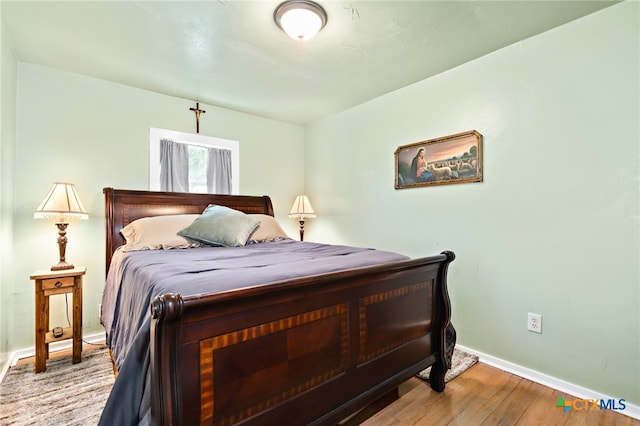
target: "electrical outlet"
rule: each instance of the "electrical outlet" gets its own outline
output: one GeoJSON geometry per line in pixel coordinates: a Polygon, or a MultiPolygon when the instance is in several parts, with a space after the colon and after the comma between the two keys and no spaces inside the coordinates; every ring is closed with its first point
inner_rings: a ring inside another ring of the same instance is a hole
{"type": "Polygon", "coordinates": [[[101,304],[98,304],[98,318],[102,317],[101,316],[101,304]]]}
{"type": "Polygon", "coordinates": [[[542,332],[542,316],[538,314],[530,313],[528,313],[528,324],[527,328],[529,331],[541,334],[542,332]]]}

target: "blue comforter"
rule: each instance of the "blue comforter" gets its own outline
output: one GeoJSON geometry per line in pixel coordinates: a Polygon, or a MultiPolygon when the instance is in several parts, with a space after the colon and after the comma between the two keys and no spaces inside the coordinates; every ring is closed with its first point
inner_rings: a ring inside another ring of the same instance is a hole
{"type": "Polygon", "coordinates": [[[116,252],[112,260],[103,295],[101,320],[107,333],[107,343],[112,351],[119,374],[103,412],[100,425],[148,424],[150,412],[149,338],[150,334],[150,302],[157,296],[168,293],[179,293],[183,296],[219,292],[228,290],[258,286],[289,279],[404,260],[409,258],[395,253],[364,248],[285,240],[274,242],[255,244],[235,248],[215,247],[127,252],[116,252]]]}

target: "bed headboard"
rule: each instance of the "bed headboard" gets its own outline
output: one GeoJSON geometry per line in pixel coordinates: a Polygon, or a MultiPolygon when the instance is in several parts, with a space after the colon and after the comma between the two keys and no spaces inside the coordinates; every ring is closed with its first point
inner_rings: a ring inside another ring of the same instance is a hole
{"type": "Polygon", "coordinates": [[[246,213],[274,215],[272,203],[268,196],[254,196],[184,193],[127,190],[104,188],[105,202],[106,232],[106,271],[108,272],[113,252],[125,242],[119,231],[130,222],[143,217],[177,214],[199,214],[210,204],[223,205],[246,213]]]}

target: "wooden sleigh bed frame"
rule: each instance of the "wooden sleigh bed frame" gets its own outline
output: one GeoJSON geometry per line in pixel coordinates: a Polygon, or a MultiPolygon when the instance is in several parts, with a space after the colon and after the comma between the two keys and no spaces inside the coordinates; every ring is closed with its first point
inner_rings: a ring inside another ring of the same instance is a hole
{"type": "MultiPolygon", "coordinates": [[[[435,256],[282,281],[266,287],[257,287],[214,294],[187,296],[168,294],[155,298],[150,308],[152,313],[150,351],[151,386],[153,390],[151,412],[154,424],[165,425],[213,424],[217,425],[244,424],[258,425],[297,424],[329,425],[337,423],[385,395],[423,369],[432,366],[430,381],[434,390],[443,391],[445,371],[450,368],[455,332],[450,324],[450,303],[447,291],[447,267],[455,257],[453,252],[447,251],[435,256]],[[284,338],[286,351],[272,351],[274,347],[282,348],[284,338]]],[[[125,243],[119,231],[134,219],[169,214],[201,213],[208,204],[220,204],[248,213],[275,214],[269,197],[174,193],[105,189],[106,213],[106,264],[108,270],[114,249],[125,243]]]]}

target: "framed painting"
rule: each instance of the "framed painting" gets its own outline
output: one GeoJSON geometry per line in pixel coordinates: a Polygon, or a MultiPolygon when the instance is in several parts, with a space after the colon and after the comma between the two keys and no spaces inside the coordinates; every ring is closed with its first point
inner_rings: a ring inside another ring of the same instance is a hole
{"type": "Polygon", "coordinates": [[[474,130],[466,132],[424,141],[398,147],[395,153],[395,188],[400,189],[416,187],[474,182],[482,182],[483,178],[482,146],[483,138],[481,134],[474,130]]]}

